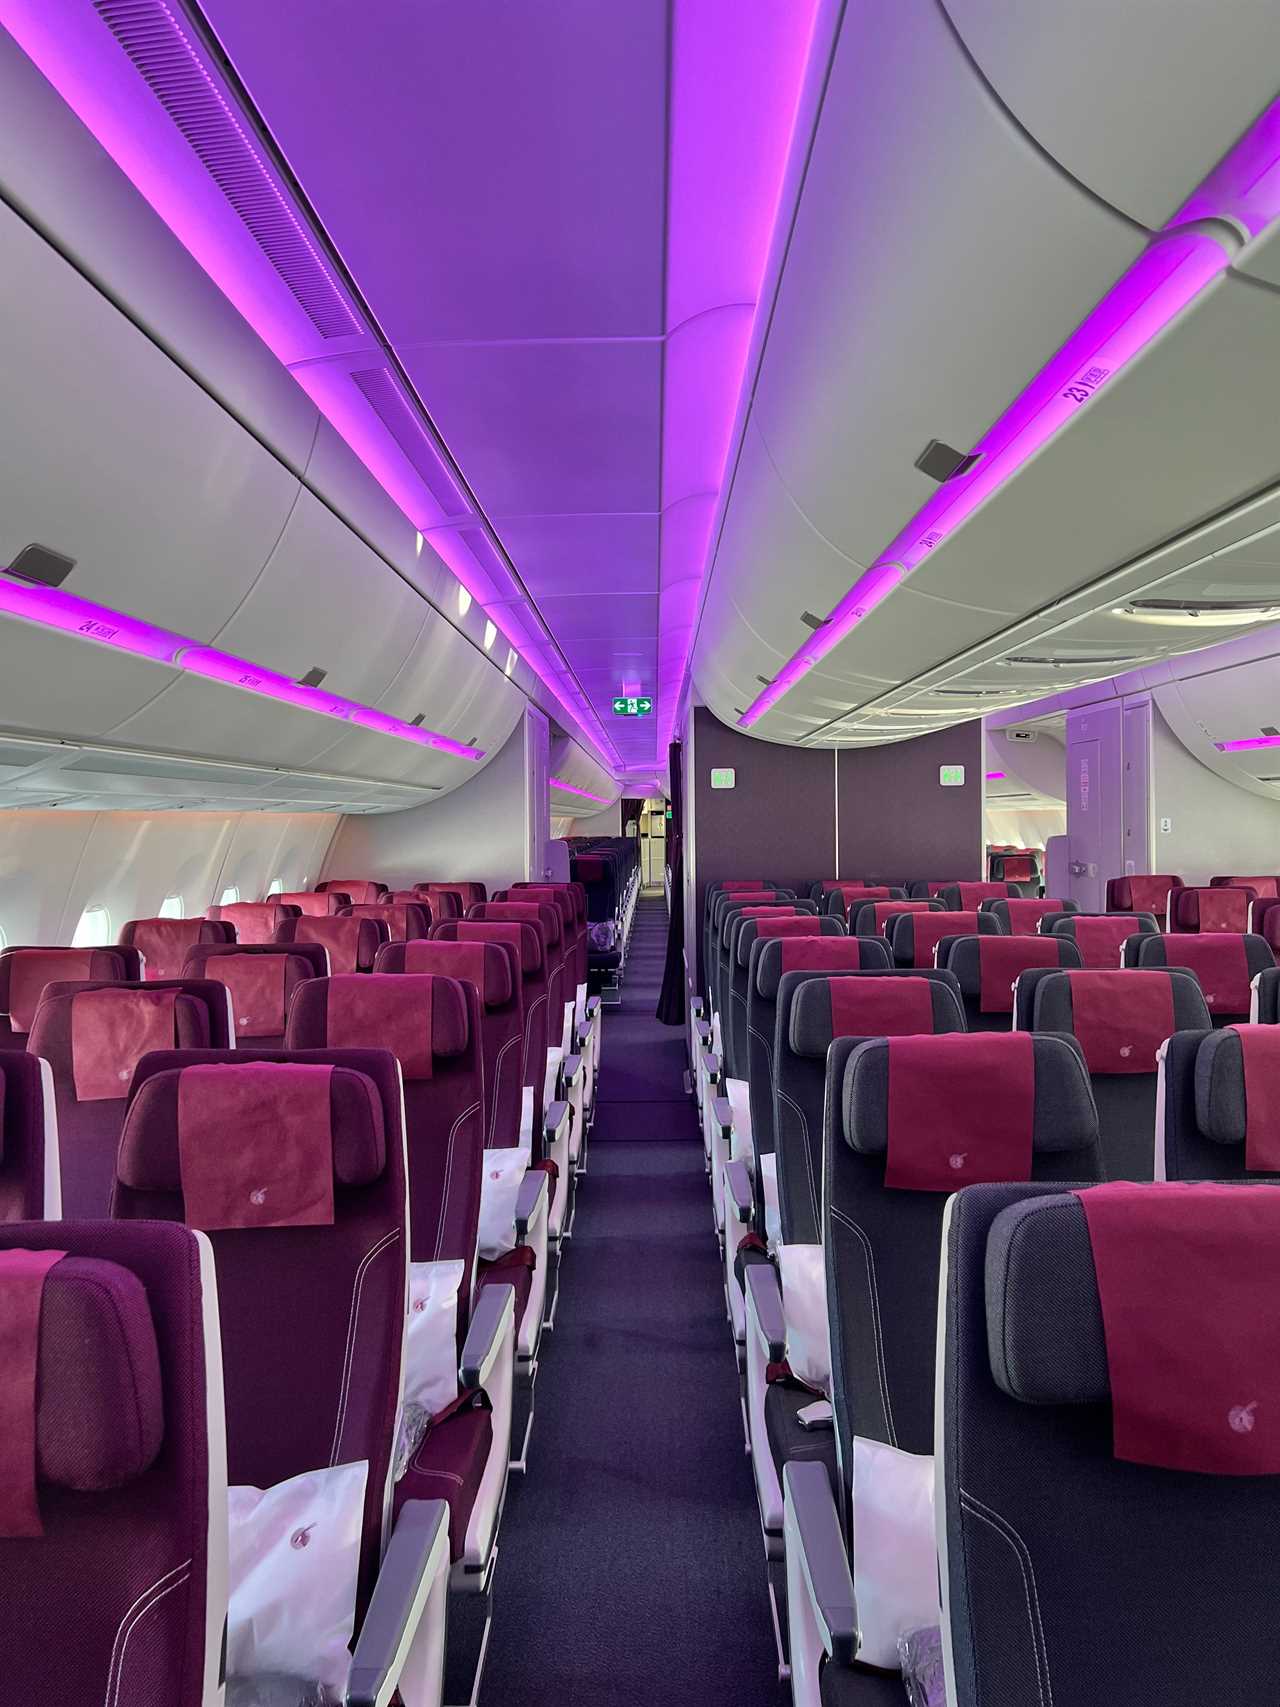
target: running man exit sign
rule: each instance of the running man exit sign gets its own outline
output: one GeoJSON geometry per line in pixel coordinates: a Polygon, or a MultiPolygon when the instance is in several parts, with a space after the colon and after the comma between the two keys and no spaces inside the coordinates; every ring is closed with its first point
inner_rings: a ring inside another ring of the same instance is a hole
{"type": "Polygon", "coordinates": [[[617,696],[612,699],[612,711],[615,716],[646,716],[653,713],[653,699],[649,696],[617,696]]]}

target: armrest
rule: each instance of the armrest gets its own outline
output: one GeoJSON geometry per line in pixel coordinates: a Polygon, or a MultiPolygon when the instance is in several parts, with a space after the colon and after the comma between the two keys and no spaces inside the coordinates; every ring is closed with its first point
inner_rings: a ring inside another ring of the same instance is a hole
{"type": "Polygon", "coordinates": [[[600,996],[597,994],[588,997],[586,1003],[586,1012],[589,1019],[593,1018],[600,1011],[600,996]]]}
{"type": "Polygon", "coordinates": [[[387,1707],[393,1696],[434,1582],[450,1569],[448,1504],[443,1500],[413,1501],[403,1505],[382,1563],[356,1646],[345,1697],[346,1707],[387,1707]]]}
{"type": "Polygon", "coordinates": [[[704,1056],[704,1066],[710,1079],[718,1079],[721,1072],[721,1057],[709,1051],[704,1056]]]}
{"type": "Polygon", "coordinates": [[[762,1335],[767,1343],[770,1360],[774,1362],[782,1361],[786,1352],[786,1323],[778,1274],[772,1264],[752,1263],[745,1266],[744,1277],[748,1306],[753,1311],[762,1335]]]}
{"type": "Polygon", "coordinates": [[[495,1281],[479,1289],[460,1360],[460,1381],[465,1388],[483,1387],[501,1350],[504,1333],[514,1323],[514,1288],[495,1281]]]}
{"type": "Polygon", "coordinates": [[[728,1206],[739,1223],[746,1224],[751,1221],[754,1204],[751,1178],[745,1162],[740,1160],[727,1162],[722,1173],[728,1206]]]}
{"type": "Polygon", "coordinates": [[[855,1660],[858,1644],[857,1612],[847,1551],[832,1492],[827,1468],[819,1462],[793,1460],[784,1465],[783,1478],[786,1513],[786,1541],[789,1558],[793,1545],[799,1569],[826,1652],[839,1664],[850,1665],[855,1660]]]}
{"type": "Polygon", "coordinates": [[[583,1060],[581,1054],[570,1054],[563,1057],[562,1066],[563,1081],[566,1086],[572,1086],[576,1083],[582,1072],[583,1060]]]}
{"type": "Polygon", "coordinates": [[[559,1140],[570,1117],[570,1104],[564,1100],[556,1100],[547,1105],[544,1115],[544,1150],[559,1140]]]}
{"type": "Polygon", "coordinates": [[[712,1099],[712,1110],[713,1118],[718,1126],[722,1129],[722,1134],[727,1135],[731,1131],[733,1123],[733,1113],[731,1104],[728,1098],[724,1096],[717,1096],[712,1099]]]}
{"type": "Polygon", "coordinates": [[[702,1022],[705,1011],[704,999],[700,996],[690,997],[690,1012],[696,1024],[702,1022]]]}
{"type": "Polygon", "coordinates": [[[549,1176],[543,1169],[529,1169],[525,1174],[517,1194],[514,1219],[517,1236],[520,1242],[525,1241],[531,1227],[546,1210],[549,1186],[549,1176]]]}
{"type": "Polygon", "coordinates": [[[575,1027],[574,1039],[579,1052],[584,1052],[591,1040],[592,1032],[592,1025],[587,1021],[575,1027]]]}
{"type": "Polygon", "coordinates": [[[700,1017],[694,1020],[694,1028],[697,1036],[705,1048],[710,1042],[712,1035],[711,1024],[706,1020],[700,1017]]]}

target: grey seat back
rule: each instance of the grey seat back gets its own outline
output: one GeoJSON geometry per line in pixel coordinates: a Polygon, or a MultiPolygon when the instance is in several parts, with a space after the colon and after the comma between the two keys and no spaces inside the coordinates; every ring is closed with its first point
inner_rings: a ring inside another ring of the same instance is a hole
{"type": "Polygon", "coordinates": [[[944,909],[942,915],[931,911],[922,914],[902,913],[889,921],[888,937],[897,966],[908,968],[934,965],[934,950],[944,936],[975,934],[1002,935],[998,920],[990,913],[944,909]]]}
{"type": "Polygon", "coordinates": [[[1092,969],[1110,969],[1121,965],[1124,945],[1130,935],[1157,934],[1160,928],[1154,914],[1147,912],[1125,913],[1115,911],[1102,914],[1056,912],[1046,915],[1040,926],[1041,934],[1064,935],[1077,944],[1084,967],[1092,969]]]}
{"type": "Polygon", "coordinates": [[[1215,1026],[1223,1026],[1249,1019],[1252,979],[1275,966],[1275,955],[1265,940],[1256,934],[1207,932],[1202,934],[1138,935],[1127,940],[1124,947],[1125,964],[1134,968],[1179,967],[1192,971],[1198,979],[1215,1026]]]}
{"type": "MultiPolygon", "coordinates": [[[[726,1006],[722,1018],[722,1040],[730,1077],[744,1079],[748,1072],[748,1016],[747,1011],[750,944],[760,924],[769,920],[752,917],[750,909],[726,915],[727,932],[723,973],[726,1006]]],[[[800,923],[800,935],[818,934],[819,918],[815,902],[798,900],[786,905],[787,909],[776,916],[788,926],[800,923]]]]}
{"type": "Polygon", "coordinates": [[[1018,897],[984,900],[979,907],[979,911],[990,911],[997,917],[1004,933],[1015,935],[1040,935],[1045,917],[1075,913],[1078,909],[1077,902],[1066,900],[1018,897]]]}
{"type": "Polygon", "coordinates": [[[938,947],[939,964],[954,973],[958,980],[964,1006],[967,1029],[974,1031],[1007,1031],[1012,1029],[1015,994],[1014,987],[1031,968],[1062,969],[1080,968],[1081,962],[1076,945],[1064,937],[978,935],[943,938],[938,947]]]}
{"type": "Polygon", "coordinates": [[[1242,1041],[1237,1029],[1177,1032],[1168,1042],[1161,1065],[1162,1093],[1158,1108],[1163,1121],[1157,1135],[1157,1173],[1168,1179],[1182,1181],[1219,1181],[1280,1179],[1280,1170],[1262,1172],[1247,1166],[1246,1140],[1247,1102],[1242,1041]]]}

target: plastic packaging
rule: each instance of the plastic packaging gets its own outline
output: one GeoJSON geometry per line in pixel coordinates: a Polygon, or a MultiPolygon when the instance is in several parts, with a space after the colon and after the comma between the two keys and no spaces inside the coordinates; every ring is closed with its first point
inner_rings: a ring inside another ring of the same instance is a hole
{"type": "Polygon", "coordinates": [[[946,1707],[946,1696],[941,1631],[936,1625],[912,1630],[899,1638],[898,1649],[904,1686],[911,1707],[946,1707]]]}
{"type": "Polygon", "coordinates": [[[227,1679],[226,1707],[341,1707],[345,1694],[345,1687],[335,1687],[279,1674],[248,1678],[232,1676],[227,1679]]]}

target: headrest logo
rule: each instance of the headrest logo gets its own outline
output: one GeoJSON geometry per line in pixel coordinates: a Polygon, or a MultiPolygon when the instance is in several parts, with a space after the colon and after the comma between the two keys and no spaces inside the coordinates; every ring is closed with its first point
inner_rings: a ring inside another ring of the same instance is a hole
{"type": "Polygon", "coordinates": [[[265,1188],[257,1188],[250,1192],[250,1201],[254,1206],[259,1207],[265,1204],[267,1196],[267,1192],[265,1188]]]}
{"type": "Polygon", "coordinates": [[[1126,1059],[1131,1057],[1133,1053],[1133,1045],[1124,1045],[1120,1047],[1119,1053],[1121,1057],[1126,1059]]]}
{"type": "Polygon", "coordinates": [[[294,1531],[290,1538],[290,1547],[295,1550],[304,1550],[309,1544],[312,1530],[316,1525],[311,1524],[294,1531]]]}
{"type": "Polygon", "coordinates": [[[953,1153],[949,1158],[949,1165],[952,1170],[959,1171],[963,1169],[966,1164],[967,1158],[967,1153],[953,1153]]]}
{"type": "Polygon", "coordinates": [[[1228,1414],[1228,1422],[1232,1431],[1238,1434],[1247,1434],[1253,1431],[1256,1421],[1255,1413],[1258,1407],[1258,1401],[1254,1401],[1246,1405],[1233,1407],[1228,1414]]]}

